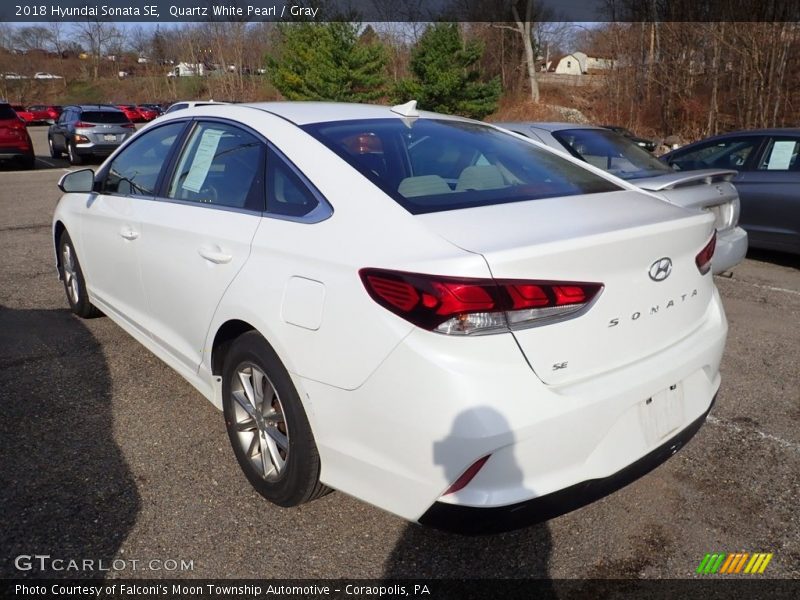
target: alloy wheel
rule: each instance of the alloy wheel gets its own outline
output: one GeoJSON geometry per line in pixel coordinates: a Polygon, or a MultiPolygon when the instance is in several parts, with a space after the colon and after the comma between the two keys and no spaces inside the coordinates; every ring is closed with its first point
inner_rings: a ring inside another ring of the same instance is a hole
{"type": "Polygon", "coordinates": [[[71,301],[74,304],[78,304],[80,297],[79,281],[77,276],[73,250],[70,244],[66,242],[62,249],[62,266],[65,285],[71,301]]]}
{"type": "Polygon", "coordinates": [[[286,467],[289,456],[289,436],[282,404],[275,387],[261,368],[251,362],[244,362],[237,367],[231,385],[231,393],[234,401],[235,428],[240,446],[262,478],[268,481],[274,481],[280,477],[286,467]]]}

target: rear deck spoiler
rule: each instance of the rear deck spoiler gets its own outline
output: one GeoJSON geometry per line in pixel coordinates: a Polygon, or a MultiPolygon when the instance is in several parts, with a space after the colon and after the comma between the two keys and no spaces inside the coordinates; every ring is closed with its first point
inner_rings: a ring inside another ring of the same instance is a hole
{"type": "Polygon", "coordinates": [[[737,173],[737,171],[725,169],[706,169],[702,170],[696,170],[664,175],[633,182],[639,187],[651,191],[660,191],[705,184],[710,184],[726,182],[730,182],[737,173]]]}

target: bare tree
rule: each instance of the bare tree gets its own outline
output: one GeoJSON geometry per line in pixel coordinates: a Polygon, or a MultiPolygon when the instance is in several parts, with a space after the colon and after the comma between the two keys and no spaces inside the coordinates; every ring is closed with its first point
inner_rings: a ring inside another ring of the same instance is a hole
{"type": "Polygon", "coordinates": [[[113,23],[97,19],[93,19],[83,23],[76,24],[76,32],[85,40],[87,49],[92,60],[92,75],[93,79],[98,79],[99,75],[99,66],[103,55],[108,52],[108,48],[120,46],[123,39],[121,32],[113,23]]]}

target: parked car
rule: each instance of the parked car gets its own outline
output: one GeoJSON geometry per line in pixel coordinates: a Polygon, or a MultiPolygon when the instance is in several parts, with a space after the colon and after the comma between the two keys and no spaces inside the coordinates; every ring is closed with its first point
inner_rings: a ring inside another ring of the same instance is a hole
{"type": "Polygon", "coordinates": [[[52,105],[32,105],[27,108],[27,111],[31,113],[33,117],[32,122],[43,123],[49,123],[51,124],[57,120],[62,108],[52,105]]]}
{"type": "Polygon", "coordinates": [[[716,136],[684,146],[665,155],[660,158],[674,169],[681,171],[702,168],[732,169],[738,173],[733,179],[741,200],[740,224],[748,233],[751,247],[800,254],[800,160],[797,153],[800,148],[800,127],[741,131],[716,136]]]}
{"type": "Polygon", "coordinates": [[[37,80],[50,80],[63,79],[63,77],[61,76],[46,72],[38,72],[34,74],[33,78],[37,80]]]}
{"type": "Polygon", "coordinates": [[[739,213],[739,199],[737,191],[730,181],[734,175],[735,171],[720,169],[708,169],[683,173],[676,173],[653,156],[629,139],[605,128],[571,123],[541,123],[519,122],[495,124],[570,154],[594,166],[632,183],[673,204],[689,208],[701,208],[714,214],[717,239],[713,268],[715,274],[729,270],[743,260],[748,249],[747,233],[737,225],[739,213]]]}
{"type": "Polygon", "coordinates": [[[15,104],[10,106],[14,110],[16,114],[26,125],[34,122],[35,117],[33,113],[28,110],[24,105],[15,104]]]}
{"type": "Polygon", "coordinates": [[[25,123],[8,103],[0,102],[0,161],[4,162],[13,161],[25,169],[35,169],[35,158],[32,141],[27,131],[25,123]]]}
{"type": "Polygon", "coordinates": [[[139,122],[143,122],[144,119],[141,113],[134,104],[119,104],[115,105],[118,109],[122,111],[129,120],[134,123],[139,122]]]}
{"type": "Polygon", "coordinates": [[[193,108],[199,106],[204,106],[218,104],[227,104],[223,102],[217,102],[213,100],[209,100],[207,101],[182,101],[176,102],[170,105],[164,112],[164,114],[170,113],[175,111],[182,110],[189,108],[193,108]]]}
{"type": "Polygon", "coordinates": [[[142,104],[136,106],[136,109],[139,114],[141,120],[147,122],[151,121],[161,115],[161,109],[155,105],[150,105],[142,104]]]}
{"type": "Polygon", "coordinates": [[[79,316],[108,315],[222,409],[234,454],[249,481],[265,498],[285,507],[299,504],[336,488],[414,521],[446,529],[481,532],[511,529],[576,508],[637,478],[674,454],[702,425],[720,384],[719,367],[728,326],[710,271],[715,237],[712,215],[671,205],[577,160],[477,121],[417,111],[414,102],[394,107],[304,102],[203,107],[167,114],[143,128],[98,169],[73,171],[59,181],[63,194],[54,213],[53,240],[69,306],[79,316]]]}
{"type": "Polygon", "coordinates": [[[636,135],[626,128],[620,126],[608,125],[601,125],[602,128],[610,130],[631,140],[638,146],[650,152],[654,152],[657,146],[656,141],[640,137],[636,135]]]}
{"type": "Polygon", "coordinates": [[[70,164],[80,165],[86,156],[108,156],[133,134],[135,127],[121,110],[105,105],[74,105],[65,107],[57,122],[49,127],[48,134],[48,143],[51,157],[59,158],[63,153],[67,153],[70,164]]]}

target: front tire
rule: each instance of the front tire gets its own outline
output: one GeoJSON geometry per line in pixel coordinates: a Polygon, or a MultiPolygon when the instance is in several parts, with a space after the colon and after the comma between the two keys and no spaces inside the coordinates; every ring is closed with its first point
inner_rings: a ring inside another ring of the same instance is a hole
{"type": "Polygon", "coordinates": [[[72,312],[83,318],[93,318],[103,315],[90,301],[86,289],[84,277],[72,242],[68,233],[64,231],[59,241],[60,268],[66,294],[72,312]]]}
{"type": "Polygon", "coordinates": [[[239,465],[250,483],[265,498],[278,505],[286,507],[295,506],[322,496],[330,490],[319,481],[320,459],[310,426],[298,394],[285,368],[272,348],[257,332],[251,331],[242,335],[233,342],[226,356],[223,371],[223,411],[229,438],[239,465]]]}

